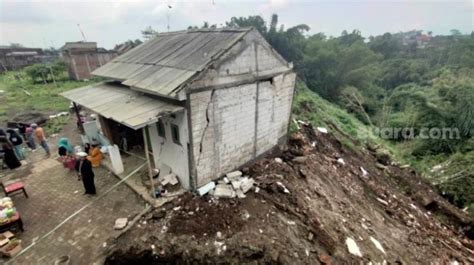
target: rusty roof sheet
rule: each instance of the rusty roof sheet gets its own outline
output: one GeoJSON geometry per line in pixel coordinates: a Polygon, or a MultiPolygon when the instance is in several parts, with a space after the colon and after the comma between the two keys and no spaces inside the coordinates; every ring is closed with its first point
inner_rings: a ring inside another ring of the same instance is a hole
{"type": "Polygon", "coordinates": [[[111,61],[93,72],[94,75],[115,79],[123,82],[123,84],[146,93],[171,96],[175,96],[179,89],[184,84],[193,76],[207,67],[211,61],[219,57],[225,51],[231,47],[247,33],[251,28],[244,29],[222,29],[196,30],[166,33],[160,34],[155,38],[144,43],[111,61]]]}
{"type": "Polygon", "coordinates": [[[156,122],[161,115],[172,113],[183,110],[183,107],[166,102],[160,100],[130,89],[128,87],[114,83],[98,83],[100,84],[91,85],[64,92],[61,95],[76,103],[81,105],[107,118],[112,119],[135,130],[156,122]]]}

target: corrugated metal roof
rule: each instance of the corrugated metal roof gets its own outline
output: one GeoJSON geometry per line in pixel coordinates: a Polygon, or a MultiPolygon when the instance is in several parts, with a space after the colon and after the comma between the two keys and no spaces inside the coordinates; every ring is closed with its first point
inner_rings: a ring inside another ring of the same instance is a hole
{"type": "Polygon", "coordinates": [[[112,119],[133,129],[139,129],[149,124],[156,123],[159,116],[170,113],[182,110],[183,107],[175,105],[150,97],[119,84],[109,83],[102,83],[79,88],[61,93],[61,95],[107,118],[112,119]]]}
{"type": "Polygon", "coordinates": [[[196,30],[176,32],[159,34],[156,38],[146,42],[118,57],[93,72],[94,75],[115,79],[123,82],[123,84],[147,93],[175,96],[179,88],[189,80],[192,76],[201,71],[214,59],[215,59],[232,46],[246,34],[251,28],[243,29],[196,30]]]}

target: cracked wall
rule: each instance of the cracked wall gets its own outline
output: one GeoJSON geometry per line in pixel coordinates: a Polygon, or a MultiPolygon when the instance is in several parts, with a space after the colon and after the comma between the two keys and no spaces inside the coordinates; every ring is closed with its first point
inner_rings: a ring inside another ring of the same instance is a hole
{"type": "Polygon", "coordinates": [[[244,164],[277,145],[279,140],[286,135],[288,126],[295,78],[294,72],[274,77],[272,81],[260,82],[258,90],[256,83],[190,94],[191,117],[193,129],[192,133],[194,158],[197,174],[197,187],[201,186],[214,179],[244,164]],[[257,104],[257,89],[259,94],[257,104]]]}

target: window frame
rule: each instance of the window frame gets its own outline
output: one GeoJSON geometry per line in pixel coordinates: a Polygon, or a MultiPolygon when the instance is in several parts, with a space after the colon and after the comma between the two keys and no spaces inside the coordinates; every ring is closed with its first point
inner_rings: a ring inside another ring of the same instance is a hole
{"type": "Polygon", "coordinates": [[[170,122],[171,133],[171,137],[173,142],[178,145],[181,145],[181,141],[180,136],[179,126],[175,124],[171,123],[170,122]],[[176,132],[176,136],[175,134],[176,132]]]}
{"type": "Polygon", "coordinates": [[[166,139],[166,132],[165,125],[162,119],[159,119],[157,123],[156,122],[158,136],[163,137],[161,138],[166,139]]]}

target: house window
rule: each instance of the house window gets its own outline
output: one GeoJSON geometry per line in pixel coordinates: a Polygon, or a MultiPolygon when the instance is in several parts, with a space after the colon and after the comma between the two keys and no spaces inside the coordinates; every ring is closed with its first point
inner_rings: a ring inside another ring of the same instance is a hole
{"type": "Polygon", "coordinates": [[[179,128],[177,125],[173,124],[171,124],[171,129],[172,139],[175,144],[181,145],[180,141],[179,128]]]}
{"type": "Polygon", "coordinates": [[[158,135],[163,138],[166,138],[165,129],[165,127],[163,122],[160,118],[157,123],[157,127],[158,135]]]}

